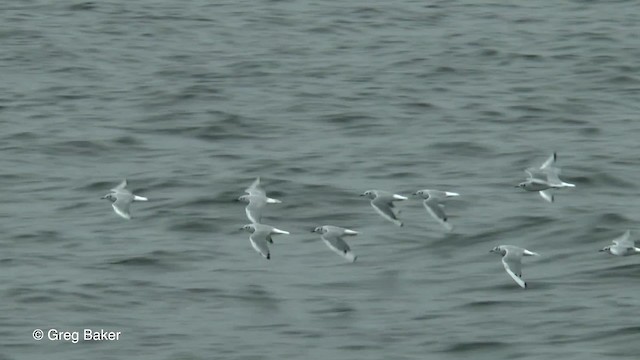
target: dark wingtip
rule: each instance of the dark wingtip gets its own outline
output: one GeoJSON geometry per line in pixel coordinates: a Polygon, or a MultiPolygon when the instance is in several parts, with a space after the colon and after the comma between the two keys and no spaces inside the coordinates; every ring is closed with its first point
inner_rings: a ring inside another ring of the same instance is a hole
{"type": "Polygon", "coordinates": [[[354,263],[358,258],[356,255],[353,260],[354,263]]]}
{"type": "Polygon", "coordinates": [[[525,281],[524,285],[525,290],[528,286],[526,282],[525,281]]]}
{"type": "Polygon", "coordinates": [[[266,259],[270,260],[270,254],[267,254],[266,259]]]}

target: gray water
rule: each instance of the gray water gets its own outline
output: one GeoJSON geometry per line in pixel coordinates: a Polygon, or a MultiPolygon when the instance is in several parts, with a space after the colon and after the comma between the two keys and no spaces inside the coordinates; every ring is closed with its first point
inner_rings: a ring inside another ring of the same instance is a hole
{"type": "Polygon", "coordinates": [[[510,4],[500,1],[124,1],[8,0],[0,4],[0,330],[0,359],[555,359],[638,359],[640,257],[616,258],[597,251],[628,228],[637,239],[640,122],[639,5],[633,1],[539,1],[510,4]],[[382,189],[407,195],[423,187],[459,192],[462,196],[446,204],[455,231],[448,233],[428,215],[417,199],[398,204],[405,227],[399,228],[381,218],[359,194],[368,189],[382,189]],[[268,206],[264,222],[293,233],[276,237],[270,262],[255,252],[240,227],[248,221],[237,198],[258,175],[269,193],[284,204],[268,206]],[[554,204],[512,186],[525,179],[524,168],[541,164],[555,150],[563,179],[578,186],[557,192],[554,204]],[[522,290],[506,274],[498,256],[487,251],[499,244],[517,245],[541,253],[541,258],[526,258],[522,270],[530,288],[522,290]],[[360,231],[359,236],[348,239],[359,260],[351,265],[329,250],[311,229],[327,223],[360,231]],[[126,176],[133,191],[152,201],[133,204],[131,222],[118,217],[101,197],[126,176]],[[33,329],[79,332],[86,328],[122,332],[118,341],[35,341],[33,329]]]}

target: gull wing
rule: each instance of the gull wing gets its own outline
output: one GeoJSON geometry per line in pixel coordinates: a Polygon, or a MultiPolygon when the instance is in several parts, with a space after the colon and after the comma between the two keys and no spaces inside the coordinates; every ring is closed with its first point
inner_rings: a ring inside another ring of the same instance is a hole
{"type": "Polygon", "coordinates": [[[115,187],[116,188],[111,189],[111,191],[115,191],[125,189],[128,183],[126,179],[124,179],[120,184],[115,187]]]}
{"type": "Polygon", "coordinates": [[[551,192],[547,190],[542,190],[544,191],[539,191],[539,195],[546,201],[551,203],[554,202],[554,197],[551,193],[551,192]]]}
{"type": "Polygon", "coordinates": [[[613,240],[612,241],[613,244],[617,246],[630,247],[635,247],[635,241],[631,240],[630,237],[630,230],[627,230],[624,234],[613,240]]]}
{"type": "Polygon", "coordinates": [[[557,156],[556,152],[552,152],[554,153],[544,162],[540,168],[542,170],[546,169],[554,165],[555,162],[557,158],[557,156]]]}
{"type": "Polygon", "coordinates": [[[399,226],[402,226],[402,222],[398,219],[392,208],[393,205],[392,202],[384,198],[378,197],[370,202],[372,207],[382,216],[388,220],[399,226]]]}
{"type": "Polygon", "coordinates": [[[547,170],[543,170],[530,167],[530,168],[525,169],[524,172],[527,173],[529,181],[530,180],[541,181],[545,181],[546,183],[547,174],[547,170]]]}
{"type": "Polygon", "coordinates": [[[437,199],[433,198],[428,199],[423,201],[423,204],[428,213],[435,219],[444,227],[449,231],[451,231],[453,227],[448,221],[447,215],[444,211],[444,205],[440,203],[437,199]]]}
{"type": "Polygon", "coordinates": [[[117,214],[122,217],[126,219],[131,219],[130,211],[129,210],[132,200],[130,197],[124,196],[119,196],[121,197],[117,197],[117,199],[112,205],[113,208],[116,213],[117,214]]]}
{"type": "Polygon", "coordinates": [[[349,261],[354,262],[357,258],[352,252],[348,244],[339,236],[331,232],[322,235],[321,238],[330,249],[336,253],[349,261]]]}
{"type": "Polygon", "coordinates": [[[548,183],[552,186],[562,186],[564,182],[560,180],[558,176],[560,173],[560,169],[551,167],[552,168],[549,168],[545,169],[546,179],[548,183]]]}
{"type": "Polygon", "coordinates": [[[525,169],[524,171],[527,175],[528,176],[528,180],[530,180],[534,179],[534,177],[532,173],[531,169],[525,169]]]}
{"type": "Polygon", "coordinates": [[[269,233],[264,231],[256,231],[251,234],[249,238],[252,246],[257,252],[267,259],[270,259],[270,252],[267,243],[267,238],[269,237],[269,233]]]}
{"type": "Polygon", "coordinates": [[[246,189],[245,188],[245,192],[251,195],[265,196],[266,198],[266,192],[262,188],[260,185],[260,177],[257,177],[251,185],[246,189]]]}
{"type": "Polygon", "coordinates": [[[506,271],[517,284],[522,288],[526,288],[526,282],[520,277],[522,276],[521,271],[521,257],[513,253],[506,249],[506,252],[502,259],[502,262],[506,271]]]}
{"type": "Polygon", "coordinates": [[[263,209],[266,204],[266,202],[264,198],[253,197],[249,199],[249,204],[245,208],[245,212],[248,219],[253,223],[261,223],[263,209]]]}

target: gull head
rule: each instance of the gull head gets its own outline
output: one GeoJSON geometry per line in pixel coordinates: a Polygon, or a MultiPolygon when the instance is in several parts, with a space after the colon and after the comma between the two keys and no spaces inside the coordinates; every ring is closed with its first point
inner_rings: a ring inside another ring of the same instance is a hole
{"type": "Polygon", "coordinates": [[[250,195],[243,195],[239,197],[238,196],[237,201],[245,202],[249,202],[250,200],[250,195]]]}
{"type": "Polygon", "coordinates": [[[426,199],[428,199],[430,195],[429,194],[427,190],[419,190],[412,194],[415,195],[420,196],[426,199]]]}
{"type": "Polygon", "coordinates": [[[495,247],[488,252],[493,253],[497,253],[502,254],[503,252],[503,248],[502,250],[501,246],[497,246],[495,247]]]}
{"type": "Polygon", "coordinates": [[[515,186],[515,187],[526,188],[529,183],[530,182],[524,181],[526,182],[523,182],[515,186]]]}
{"type": "Polygon", "coordinates": [[[377,196],[375,190],[368,190],[366,191],[359,196],[362,196],[367,197],[371,199],[373,199],[377,196]]]}
{"type": "Polygon", "coordinates": [[[246,224],[241,227],[240,230],[243,230],[248,231],[252,233],[255,231],[255,227],[254,224],[246,224]]]}
{"type": "Polygon", "coordinates": [[[321,234],[325,232],[325,228],[322,226],[320,226],[315,228],[310,232],[315,233],[319,233],[321,234]]]}
{"type": "Polygon", "coordinates": [[[117,199],[114,193],[110,193],[108,194],[104,195],[106,196],[101,197],[101,199],[107,199],[113,202],[114,201],[118,200],[117,199]]]}
{"type": "Polygon", "coordinates": [[[608,247],[605,247],[599,250],[599,252],[605,252],[610,253],[611,246],[606,246],[608,247]]]}

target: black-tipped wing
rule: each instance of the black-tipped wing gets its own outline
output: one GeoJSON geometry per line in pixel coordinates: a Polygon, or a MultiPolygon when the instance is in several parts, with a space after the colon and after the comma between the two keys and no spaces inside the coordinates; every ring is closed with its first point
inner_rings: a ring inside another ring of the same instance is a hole
{"type": "Polygon", "coordinates": [[[557,158],[557,156],[555,152],[541,165],[540,169],[543,170],[549,168],[553,166],[557,158]]]}
{"type": "Polygon", "coordinates": [[[443,226],[448,230],[452,230],[452,225],[448,221],[447,215],[444,211],[443,206],[436,198],[430,198],[422,202],[428,213],[435,219],[443,226]]]}
{"type": "Polygon", "coordinates": [[[383,198],[377,198],[371,201],[372,207],[381,215],[386,218],[392,221],[398,221],[397,217],[392,209],[393,205],[391,201],[383,198]]]}
{"type": "Polygon", "coordinates": [[[502,259],[502,262],[504,266],[505,270],[512,278],[516,283],[523,288],[526,288],[526,283],[522,280],[521,275],[522,277],[521,268],[521,256],[517,254],[512,251],[507,250],[505,254],[502,259]]]}
{"type": "Polygon", "coordinates": [[[264,257],[270,260],[270,252],[267,244],[269,236],[268,232],[261,231],[257,231],[252,233],[249,238],[252,245],[254,249],[264,257]]]}
{"type": "Polygon", "coordinates": [[[333,251],[351,262],[355,261],[355,257],[351,250],[349,246],[341,237],[331,233],[326,233],[321,236],[321,238],[329,248],[333,251]]]}

